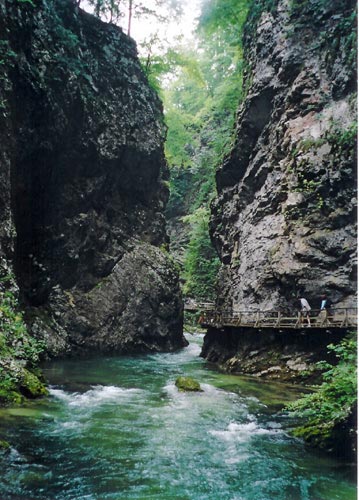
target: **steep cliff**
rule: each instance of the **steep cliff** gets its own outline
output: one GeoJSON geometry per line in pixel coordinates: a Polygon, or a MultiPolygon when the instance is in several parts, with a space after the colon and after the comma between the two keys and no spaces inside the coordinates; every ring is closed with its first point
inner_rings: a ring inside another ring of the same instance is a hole
{"type": "Polygon", "coordinates": [[[211,236],[222,262],[218,288],[218,304],[239,310],[293,308],[296,293],[304,293],[312,307],[319,307],[319,294],[327,292],[337,307],[355,305],[356,279],[356,241],[355,220],[356,212],[355,109],[356,105],[355,2],[348,0],[274,1],[256,0],[248,19],[244,39],[247,68],[245,78],[246,98],[238,113],[235,145],[217,173],[218,197],[212,208],[211,236]]]}
{"type": "Polygon", "coordinates": [[[175,349],[185,344],[182,332],[182,305],[177,273],[166,253],[168,241],[163,213],[168,197],[168,174],[163,152],[164,133],[161,102],[150,88],[138,62],[135,43],[117,27],[106,24],[77,8],[71,0],[37,0],[25,2],[0,0],[1,59],[1,128],[0,203],[1,273],[14,274],[21,302],[26,312],[25,318],[33,335],[44,340],[49,356],[90,352],[127,352],[175,349]]]}

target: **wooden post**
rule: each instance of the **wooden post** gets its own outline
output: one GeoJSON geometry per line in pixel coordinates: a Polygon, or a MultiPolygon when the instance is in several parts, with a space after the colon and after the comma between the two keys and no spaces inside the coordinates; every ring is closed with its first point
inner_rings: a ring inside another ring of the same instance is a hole
{"type": "Polygon", "coordinates": [[[328,312],[325,308],[324,321],[324,326],[327,326],[328,324],[328,312]]]}
{"type": "Polygon", "coordinates": [[[298,318],[295,326],[299,328],[300,327],[302,326],[302,315],[300,311],[298,313],[298,318]]]}
{"type": "Polygon", "coordinates": [[[324,326],[325,322],[325,311],[323,310],[322,309],[319,313],[319,322],[321,327],[324,326]]]}
{"type": "Polygon", "coordinates": [[[278,311],[278,314],[276,326],[279,327],[280,327],[281,319],[281,313],[282,312],[278,311]]]}
{"type": "Polygon", "coordinates": [[[343,321],[341,325],[342,327],[347,326],[348,326],[348,309],[345,309],[345,313],[343,321]]]}

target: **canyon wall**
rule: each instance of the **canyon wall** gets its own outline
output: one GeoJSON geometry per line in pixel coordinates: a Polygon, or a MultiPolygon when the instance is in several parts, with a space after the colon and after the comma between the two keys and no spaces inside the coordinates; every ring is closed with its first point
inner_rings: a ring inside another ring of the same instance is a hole
{"type": "Polygon", "coordinates": [[[232,150],[217,173],[218,196],[212,207],[211,236],[222,263],[218,284],[217,305],[231,309],[297,309],[296,294],[304,294],[313,308],[319,308],[321,293],[327,293],[336,307],[356,306],[356,278],[356,67],[355,2],[350,0],[276,1],[259,0],[253,4],[247,23],[244,39],[245,72],[244,83],[246,97],[238,112],[235,140],[232,150]]]}
{"type": "MultiPolygon", "coordinates": [[[[326,293],[335,307],[356,307],[356,210],[357,204],[356,175],[356,5],[352,0],[338,1],[257,0],[252,6],[246,23],[244,37],[244,99],[238,111],[234,143],[231,151],[217,172],[217,198],[213,204],[210,225],[211,237],[222,263],[218,278],[216,303],[219,309],[238,311],[255,310],[276,310],[285,315],[296,316],[300,308],[298,295],[306,297],[313,310],[320,308],[321,294],[326,293]]],[[[247,329],[213,326],[208,329],[201,355],[227,371],[286,381],[314,381],[320,373],[316,364],[318,360],[336,361],[327,349],[327,344],[340,342],[349,330],[329,331],[325,329],[247,329]]]]}
{"type": "Polygon", "coordinates": [[[168,197],[168,172],[163,152],[164,132],[162,106],[141,70],[134,41],[125,35],[120,28],[103,22],[79,9],[71,0],[36,0],[29,2],[0,0],[1,100],[0,214],[1,274],[7,276],[26,313],[25,318],[32,335],[44,341],[49,356],[104,352],[113,353],[172,350],[186,344],[182,332],[182,303],[177,272],[168,256],[168,241],[163,214],[168,197]]]}

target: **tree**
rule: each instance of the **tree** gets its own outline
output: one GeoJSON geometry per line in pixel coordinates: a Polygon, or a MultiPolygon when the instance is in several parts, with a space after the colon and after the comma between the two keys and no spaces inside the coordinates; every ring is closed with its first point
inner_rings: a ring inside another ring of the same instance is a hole
{"type": "Polygon", "coordinates": [[[89,0],[89,4],[94,7],[94,14],[98,17],[103,17],[111,23],[119,23],[120,18],[124,17],[125,13],[124,8],[124,2],[119,0],[89,0]]]}
{"type": "Polygon", "coordinates": [[[184,275],[186,282],[184,288],[184,292],[186,295],[206,300],[214,298],[214,286],[220,263],[208,236],[208,230],[209,210],[204,207],[200,207],[191,214],[184,218],[185,222],[189,223],[191,236],[185,258],[184,267],[184,275]]]}
{"type": "Polygon", "coordinates": [[[90,5],[93,7],[95,15],[102,18],[108,22],[121,25],[125,19],[127,22],[127,35],[131,34],[133,19],[136,18],[148,18],[157,19],[158,22],[165,22],[169,17],[168,11],[170,11],[171,15],[179,15],[182,11],[180,4],[177,0],[102,0],[88,0],[90,5]]]}
{"type": "MultiPolygon", "coordinates": [[[[177,64],[163,91],[165,114],[168,131],[165,152],[171,171],[171,194],[168,211],[173,218],[176,213],[176,206],[182,213],[185,205],[188,214],[183,223],[189,224],[188,239],[183,261],[184,292],[198,298],[207,299],[213,297],[219,260],[214,251],[208,234],[209,210],[210,202],[215,195],[215,172],[223,157],[230,149],[236,110],[242,97],[242,83],[243,61],[241,37],[244,23],[248,8],[249,0],[209,0],[203,7],[197,31],[198,38],[195,50],[178,47],[176,51],[177,64]],[[191,171],[190,181],[181,173],[181,169],[191,171]],[[189,191],[184,196],[182,186],[185,177],[189,191]]],[[[163,75],[156,76],[163,79],[163,75]]]]}

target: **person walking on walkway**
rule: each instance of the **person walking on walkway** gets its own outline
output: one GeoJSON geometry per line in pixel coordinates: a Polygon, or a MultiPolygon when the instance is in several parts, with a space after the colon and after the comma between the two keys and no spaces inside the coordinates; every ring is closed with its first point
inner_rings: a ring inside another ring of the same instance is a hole
{"type": "Polygon", "coordinates": [[[321,304],[320,309],[321,311],[326,310],[329,312],[330,309],[332,304],[331,303],[330,299],[328,298],[326,294],[323,294],[321,297],[321,304]]]}
{"type": "Polygon", "coordinates": [[[330,300],[325,293],[324,295],[321,295],[320,315],[322,319],[323,324],[326,323],[330,324],[329,316],[332,315],[330,309],[332,305],[331,301],[330,300]]]}
{"type": "Polygon", "coordinates": [[[308,323],[308,327],[312,326],[311,325],[310,318],[310,312],[311,308],[307,300],[303,297],[299,298],[301,306],[301,319],[306,318],[308,323]]]}

